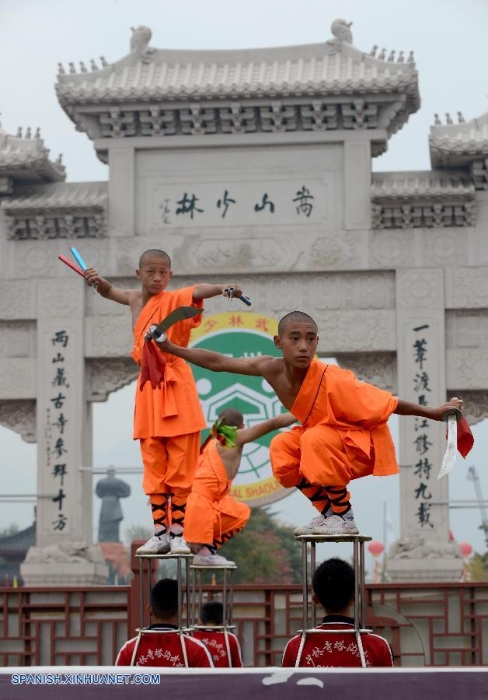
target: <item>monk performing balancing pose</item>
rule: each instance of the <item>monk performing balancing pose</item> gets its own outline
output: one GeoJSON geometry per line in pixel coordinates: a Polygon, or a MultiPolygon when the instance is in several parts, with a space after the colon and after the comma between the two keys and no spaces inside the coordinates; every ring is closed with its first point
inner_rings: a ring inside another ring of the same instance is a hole
{"type": "MultiPolygon", "coordinates": [[[[133,438],[139,439],[144,468],[143,487],[150,500],[154,525],[154,535],[136,551],[140,554],[191,553],[183,537],[185,509],[197,465],[200,445],[200,432],[206,425],[191,368],[181,359],[164,355],[155,349],[163,368],[160,382],[156,385],[147,380],[144,351],[149,349],[144,337],[151,324],[157,324],[179,306],[193,306],[202,309],[203,299],[227,294],[229,285],[203,283],[173,291],[165,291],[172,277],[171,260],[166,252],[152,249],[142,253],[136,274],[141,284],[141,289],[127,290],[115,287],[90,267],[84,274],[87,283],[96,287],[100,295],[115,302],[129,306],[131,310],[134,340],[132,357],[141,368],[136,391],[133,438]]],[[[201,323],[201,314],[179,322],[168,330],[169,337],[180,346],[188,345],[191,330],[201,323]]],[[[232,283],[233,296],[239,297],[243,292],[232,283]]]]}
{"type": "Polygon", "coordinates": [[[302,423],[290,431],[276,436],[269,447],[274,476],[285,488],[297,487],[320,513],[309,525],[295,530],[294,534],[350,535],[358,533],[347,488],[350,480],[373,474],[381,477],[399,472],[394,445],[387,423],[390,414],[409,415],[440,421],[448,410],[461,409],[462,401],[456,398],[437,408],[406,402],[372,385],[358,381],[353,373],[315,359],[319,339],[317,326],[312,317],[300,311],[292,311],[280,320],[274,342],[283,357],[261,356],[246,358],[231,358],[209,350],[179,347],[168,340],[158,343],[161,349],[209,370],[263,377],[272,386],[281,402],[302,423]]]}
{"type": "Polygon", "coordinates": [[[296,421],[290,413],[284,413],[245,429],[243,414],[232,408],[226,408],[220,414],[209,435],[210,439],[203,448],[190,495],[188,499],[185,521],[184,537],[196,554],[192,564],[207,566],[234,566],[233,562],[217,554],[217,549],[243,529],[250,517],[250,509],[248,505],[238,501],[229,495],[230,488],[239,468],[244,445],[252,442],[272,431],[287,427],[296,421]]]}

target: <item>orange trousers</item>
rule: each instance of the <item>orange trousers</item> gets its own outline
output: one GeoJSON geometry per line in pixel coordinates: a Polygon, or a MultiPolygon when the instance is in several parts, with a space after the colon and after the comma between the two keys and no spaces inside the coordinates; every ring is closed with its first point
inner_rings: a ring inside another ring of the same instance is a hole
{"type": "Polygon", "coordinates": [[[189,434],[166,438],[159,437],[141,438],[140,443],[141,453],[144,467],[143,480],[143,487],[145,494],[149,496],[161,494],[173,494],[176,501],[186,500],[191,490],[199,455],[200,443],[200,431],[189,434]]]}
{"type": "Polygon", "coordinates": [[[188,498],[184,530],[184,536],[187,542],[199,544],[214,544],[218,546],[227,539],[227,535],[242,529],[248,521],[250,516],[250,509],[248,505],[238,501],[230,496],[225,496],[219,500],[213,501],[201,494],[192,492],[188,498]]]}
{"type": "Polygon", "coordinates": [[[340,431],[325,425],[320,425],[307,429],[297,427],[286,433],[281,433],[272,439],[270,446],[270,456],[274,477],[286,488],[296,487],[304,476],[310,483],[328,487],[341,487],[346,488],[351,480],[372,474],[374,463],[374,452],[368,457],[361,451],[344,444],[340,431]]]}

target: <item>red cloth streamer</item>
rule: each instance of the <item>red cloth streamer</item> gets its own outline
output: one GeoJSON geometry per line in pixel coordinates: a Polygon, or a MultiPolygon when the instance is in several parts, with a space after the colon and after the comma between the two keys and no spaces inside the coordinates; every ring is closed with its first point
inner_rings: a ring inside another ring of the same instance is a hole
{"type": "Polygon", "coordinates": [[[474,442],[474,437],[468,424],[465,417],[463,415],[457,423],[457,446],[458,450],[465,459],[473,446],[474,442]]]}
{"type": "Polygon", "coordinates": [[[163,356],[156,346],[152,341],[146,341],[144,344],[141,368],[140,390],[142,390],[146,382],[150,381],[153,389],[159,388],[164,378],[166,363],[163,356]]]}

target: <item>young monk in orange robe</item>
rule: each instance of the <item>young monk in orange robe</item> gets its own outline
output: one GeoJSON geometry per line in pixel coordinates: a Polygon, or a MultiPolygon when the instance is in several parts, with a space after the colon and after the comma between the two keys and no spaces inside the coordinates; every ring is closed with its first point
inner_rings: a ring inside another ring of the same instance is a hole
{"type": "MultiPolygon", "coordinates": [[[[191,553],[183,537],[185,510],[198,459],[200,443],[200,430],[206,427],[191,369],[181,358],[161,354],[164,365],[164,373],[159,387],[147,380],[142,386],[140,373],[136,391],[133,438],[140,440],[142,458],[144,466],[143,487],[150,500],[154,525],[154,536],[138,549],[138,553],[191,553]]],[[[172,277],[171,260],[163,250],[148,250],[141,256],[136,274],[141,283],[141,289],[125,290],[115,287],[91,268],[84,272],[88,285],[97,285],[98,294],[131,308],[134,339],[132,355],[137,364],[141,365],[145,341],[144,336],[150,325],[159,323],[178,306],[194,306],[201,308],[204,299],[224,294],[227,287],[232,286],[237,297],[243,292],[235,285],[200,284],[173,291],[165,291],[172,277]]],[[[177,323],[168,330],[169,337],[176,343],[183,346],[188,345],[191,329],[201,323],[201,315],[177,323]]]]}
{"type": "Polygon", "coordinates": [[[441,421],[445,412],[454,407],[461,410],[462,401],[456,398],[437,408],[406,402],[372,385],[358,381],[352,372],[318,362],[315,357],[319,340],[315,321],[306,313],[294,311],[281,318],[274,343],[282,352],[282,357],[260,356],[249,358],[232,358],[208,350],[177,347],[168,340],[160,344],[161,348],[199,366],[215,371],[226,371],[239,374],[264,377],[273,388],[281,402],[302,424],[287,433],[276,436],[271,443],[271,461],[275,477],[284,487],[296,487],[308,497],[320,514],[307,527],[295,529],[295,534],[358,534],[358,529],[354,521],[347,486],[351,480],[369,474],[384,475],[398,472],[393,442],[386,422],[391,414],[410,415],[441,421]]]}
{"type": "Polygon", "coordinates": [[[249,505],[238,501],[229,495],[231,484],[238,471],[244,445],[252,442],[271,431],[286,427],[296,421],[290,413],[284,413],[245,429],[243,414],[229,407],[221,412],[211,432],[213,437],[204,448],[196,471],[191,493],[188,498],[184,532],[185,540],[193,545],[192,549],[197,552],[193,562],[197,565],[212,566],[234,565],[234,563],[217,554],[217,549],[243,529],[251,515],[249,505]]]}

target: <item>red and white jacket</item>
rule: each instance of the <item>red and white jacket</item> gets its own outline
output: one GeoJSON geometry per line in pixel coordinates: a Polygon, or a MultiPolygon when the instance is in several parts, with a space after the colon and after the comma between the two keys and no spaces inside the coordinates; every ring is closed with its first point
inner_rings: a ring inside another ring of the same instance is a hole
{"type": "Polygon", "coordinates": [[[183,667],[213,667],[212,659],[205,645],[198,640],[178,631],[177,627],[173,625],[156,623],[141,632],[135,637],[127,641],[121,649],[115,662],[115,666],[183,667]]]}
{"type": "MultiPolygon", "coordinates": [[[[317,632],[311,631],[295,636],[290,640],[285,648],[282,659],[282,667],[361,667],[361,658],[356,636],[354,632],[354,619],[338,615],[329,615],[323,618],[323,623],[316,628],[317,632]],[[339,630],[351,630],[341,635],[339,630]]],[[[390,646],[385,638],[369,632],[362,632],[361,639],[367,667],[393,667],[393,659],[390,646]]]]}
{"type": "Polygon", "coordinates": [[[209,628],[207,629],[200,629],[192,631],[192,636],[204,643],[211,655],[213,663],[215,667],[226,667],[239,668],[243,666],[240,645],[237,637],[226,630],[219,630],[209,628]]]}

